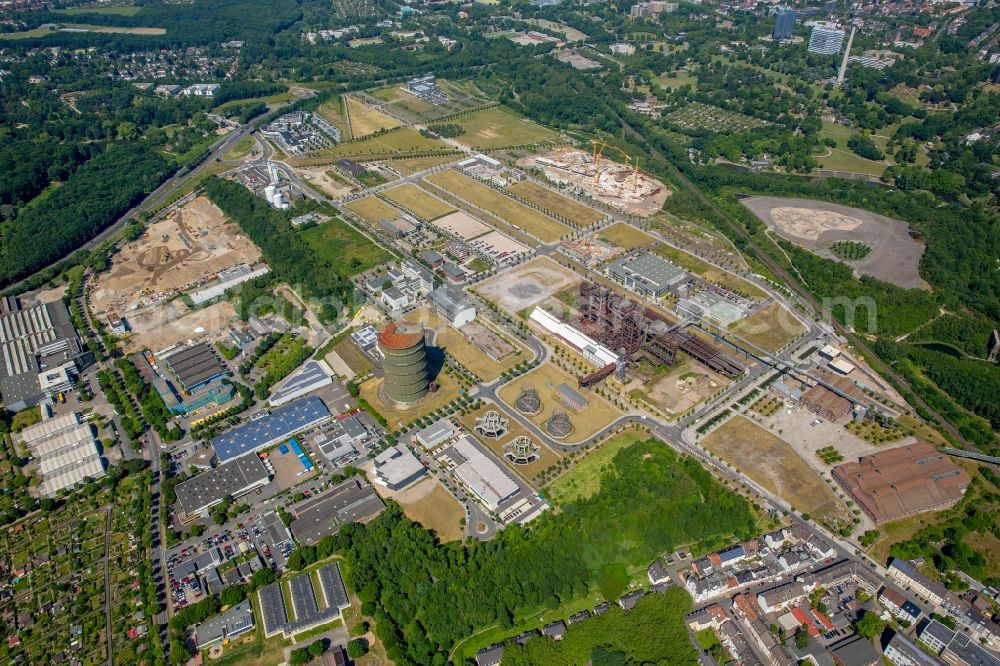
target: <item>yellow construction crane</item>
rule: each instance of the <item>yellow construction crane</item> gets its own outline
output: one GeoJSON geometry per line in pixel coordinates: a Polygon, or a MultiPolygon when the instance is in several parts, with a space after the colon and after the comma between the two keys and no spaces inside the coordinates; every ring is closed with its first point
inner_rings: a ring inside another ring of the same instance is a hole
{"type": "Polygon", "coordinates": [[[616,146],[599,139],[591,140],[592,148],[592,154],[595,167],[595,185],[599,180],[600,172],[599,165],[600,159],[605,149],[610,149],[617,152],[623,157],[626,167],[632,166],[633,170],[633,191],[637,189],[638,181],[638,170],[639,156],[631,157],[623,150],[616,146]]]}

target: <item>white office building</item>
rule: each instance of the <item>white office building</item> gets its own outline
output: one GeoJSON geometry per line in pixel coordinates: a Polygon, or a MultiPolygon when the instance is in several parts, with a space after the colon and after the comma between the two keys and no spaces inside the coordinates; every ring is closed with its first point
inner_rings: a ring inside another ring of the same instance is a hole
{"type": "Polygon", "coordinates": [[[845,35],[845,31],[829,23],[817,23],[813,28],[808,46],[808,52],[826,55],[838,54],[842,48],[845,35]]]}

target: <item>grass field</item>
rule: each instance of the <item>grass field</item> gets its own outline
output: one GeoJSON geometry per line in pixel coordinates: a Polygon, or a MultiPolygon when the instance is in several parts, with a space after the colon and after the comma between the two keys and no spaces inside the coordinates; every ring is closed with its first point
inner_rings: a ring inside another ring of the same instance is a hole
{"type": "Polygon", "coordinates": [[[606,228],[599,233],[600,238],[612,244],[623,248],[627,251],[657,241],[653,237],[638,229],[628,224],[622,222],[618,222],[606,228]]]}
{"type": "Polygon", "coordinates": [[[213,109],[213,113],[223,114],[231,108],[254,102],[260,102],[270,107],[291,101],[295,95],[290,91],[289,91],[268,96],[253,98],[233,100],[222,104],[213,109]]]}
{"type": "Polygon", "coordinates": [[[801,334],[805,332],[806,328],[778,303],[771,303],[748,318],[734,323],[728,328],[735,334],[771,353],[776,352],[801,334]]]}
{"type": "Polygon", "coordinates": [[[317,111],[323,118],[340,129],[343,141],[347,141],[353,138],[351,133],[344,106],[343,97],[337,96],[321,105],[317,111]]]}
{"type": "Polygon", "coordinates": [[[658,85],[665,88],[669,88],[676,90],[684,85],[691,85],[693,89],[697,87],[697,77],[685,71],[686,72],[674,72],[670,74],[663,74],[655,79],[658,85]]]}
{"type": "Polygon", "coordinates": [[[435,479],[429,477],[403,493],[397,500],[408,518],[437,533],[439,540],[445,542],[461,540],[463,533],[461,521],[465,516],[464,507],[435,479]],[[412,490],[423,496],[411,502],[404,501],[405,495],[412,490]],[[433,489],[428,492],[424,484],[433,484],[433,489]]]}
{"type": "Polygon", "coordinates": [[[454,207],[447,203],[425,192],[415,185],[407,183],[384,191],[384,195],[393,202],[399,204],[426,221],[431,221],[454,211],[454,207]]]}
{"type": "Polygon", "coordinates": [[[256,139],[251,133],[242,138],[227,151],[224,156],[224,159],[229,160],[240,159],[247,156],[250,152],[255,143],[256,139]]]}
{"type": "Polygon", "coordinates": [[[811,513],[816,518],[834,521],[843,518],[844,514],[831,490],[824,482],[794,450],[789,444],[741,416],[736,416],[704,438],[701,443],[707,449],[733,465],[767,490],[781,497],[798,511],[811,513]]]}
{"type": "MultiPolygon", "coordinates": [[[[813,156],[819,164],[821,169],[843,171],[880,176],[888,166],[887,162],[869,160],[861,157],[850,150],[847,145],[850,137],[857,133],[857,130],[840,125],[824,121],[820,134],[820,138],[833,138],[836,142],[836,148],[822,147],[827,154],[821,153],[813,156]]],[[[873,141],[884,151],[890,135],[893,130],[891,127],[879,131],[879,133],[872,136],[873,141]]]]}
{"type": "Polygon", "coordinates": [[[398,127],[401,123],[395,119],[371,108],[351,97],[346,97],[346,105],[354,138],[360,138],[365,136],[381,129],[390,129],[398,127]]]}
{"type": "Polygon", "coordinates": [[[591,436],[621,416],[621,412],[591,390],[587,389],[576,389],[577,383],[576,379],[551,363],[545,363],[500,389],[499,396],[509,405],[513,405],[524,385],[532,385],[537,391],[542,403],[542,411],[537,415],[528,417],[538,425],[543,427],[546,420],[556,411],[566,411],[574,427],[573,433],[566,438],[567,443],[578,442],[591,436]],[[564,383],[577,390],[587,399],[588,403],[581,412],[577,412],[563,405],[556,391],[557,387],[564,383]]]}
{"type": "Polygon", "coordinates": [[[415,158],[387,161],[386,164],[397,171],[404,176],[408,176],[418,172],[451,162],[457,159],[461,156],[457,154],[435,157],[415,158]]]}
{"type": "Polygon", "coordinates": [[[525,180],[508,186],[507,190],[527,200],[552,213],[556,213],[581,226],[589,226],[604,218],[604,214],[596,210],[583,205],[556,192],[533,182],[525,180]]]}
{"type": "MultiPolygon", "coordinates": [[[[76,31],[110,34],[151,35],[166,35],[166,29],[158,27],[130,27],[106,26],[87,24],[66,23],[61,27],[76,31]]],[[[43,37],[60,33],[60,29],[53,29],[40,27],[29,30],[11,33],[0,33],[0,40],[14,40],[43,37]]]]}
{"type": "Polygon", "coordinates": [[[368,196],[346,204],[346,208],[360,216],[370,223],[375,224],[381,219],[394,219],[399,217],[400,213],[399,211],[381,200],[373,196],[368,196]]]}
{"type": "Polygon", "coordinates": [[[349,367],[356,375],[363,376],[372,370],[374,366],[370,359],[362,353],[357,347],[348,337],[336,344],[333,350],[349,367]]]}
{"type": "Polygon", "coordinates": [[[569,233],[570,229],[559,222],[535,210],[522,205],[486,186],[454,170],[447,170],[430,176],[428,180],[474,205],[493,214],[545,243],[552,242],[569,233]]]}
{"type": "Polygon", "coordinates": [[[369,156],[373,158],[379,158],[389,156],[403,156],[407,153],[440,150],[446,147],[442,142],[421,136],[418,132],[410,128],[402,128],[382,135],[338,145],[322,152],[322,156],[342,157],[369,156]]]}
{"type": "Polygon", "coordinates": [[[459,141],[474,148],[491,148],[531,144],[556,138],[557,134],[540,125],[523,120],[509,112],[498,108],[492,108],[459,118],[452,121],[463,128],[464,133],[458,137],[459,141]]]}
{"type": "Polygon", "coordinates": [[[301,233],[303,238],[321,257],[328,259],[339,273],[350,275],[356,274],[392,259],[393,255],[370,240],[341,220],[332,219],[301,233]]]}
{"type": "Polygon", "coordinates": [[[599,491],[602,474],[608,469],[618,452],[643,438],[641,434],[633,430],[628,430],[610,438],[576,461],[572,468],[549,485],[543,490],[549,499],[558,504],[562,504],[591,497],[599,491]]]}

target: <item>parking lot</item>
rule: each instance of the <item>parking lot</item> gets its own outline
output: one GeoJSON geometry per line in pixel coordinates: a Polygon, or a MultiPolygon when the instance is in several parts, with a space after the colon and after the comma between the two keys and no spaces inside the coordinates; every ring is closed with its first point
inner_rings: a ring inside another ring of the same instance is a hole
{"type": "Polygon", "coordinates": [[[291,552],[293,545],[290,534],[274,511],[251,515],[245,523],[233,529],[217,528],[168,550],[167,555],[168,582],[171,589],[171,602],[175,611],[205,598],[205,577],[212,570],[234,560],[241,560],[253,551],[259,555],[264,565],[280,573],[285,569],[287,554],[291,552]]]}

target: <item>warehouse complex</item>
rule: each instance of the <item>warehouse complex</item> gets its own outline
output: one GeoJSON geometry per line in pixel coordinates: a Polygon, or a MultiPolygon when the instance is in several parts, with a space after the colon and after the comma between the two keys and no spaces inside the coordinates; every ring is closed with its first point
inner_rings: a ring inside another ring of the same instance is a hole
{"type": "Polygon", "coordinates": [[[877,524],[883,522],[930,510],[939,510],[952,506],[962,497],[970,482],[968,474],[928,443],[919,443],[892,449],[863,457],[857,462],[846,463],[832,469],[832,476],[840,485],[877,524]]]}
{"type": "Polygon", "coordinates": [[[270,482],[271,474],[261,459],[255,455],[246,455],[232,460],[193,477],[177,485],[175,489],[178,502],[184,514],[191,518],[206,514],[211,507],[222,502],[228,496],[237,498],[266,485],[270,482]]]}
{"type": "Polygon", "coordinates": [[[71,388],[79,370],[93,363],[93,356],[82,343],[74,330],[67,307],[60,301],[24,307],[18,299],[11,297],[0,298],[0,394],[7,409],[13,412],[30,407],[71,388]]]}
{"type": "Polygon", "coordinates": [[[293,509],[294,519],[291,523],[290,528],[296,540],[303,545],[310,546],[316,544],[325,536],[336,534],[342,525],[353,522],[366,522],[379,514],[384,508],[384,503],[369,483],[354,478],[349,478],[331,489],[297,504],[293,509]]]}
{"type": "Polygon", "coordinates": [[[42,494],[53,496],[63,489],[74,486],[88,479],[101,477],[105,475],[104,463],[97,447],[97,440],[92,426],[81,422],[79,413],[70,413],[24,428],[18,438],[28,449],[36,461],[43,480],[38,489],[42,494]]]}
{"type": "Polygon", "coordinates": [[[226,462],[243,455],[261,450],[287,439],[297,433],[319,424],[331,418],[331,414],[321,399],[314,396],[297,400],[271,413],[254,417],[247,423],[212,439],[211,444],[220,462],[226,462]]]}

